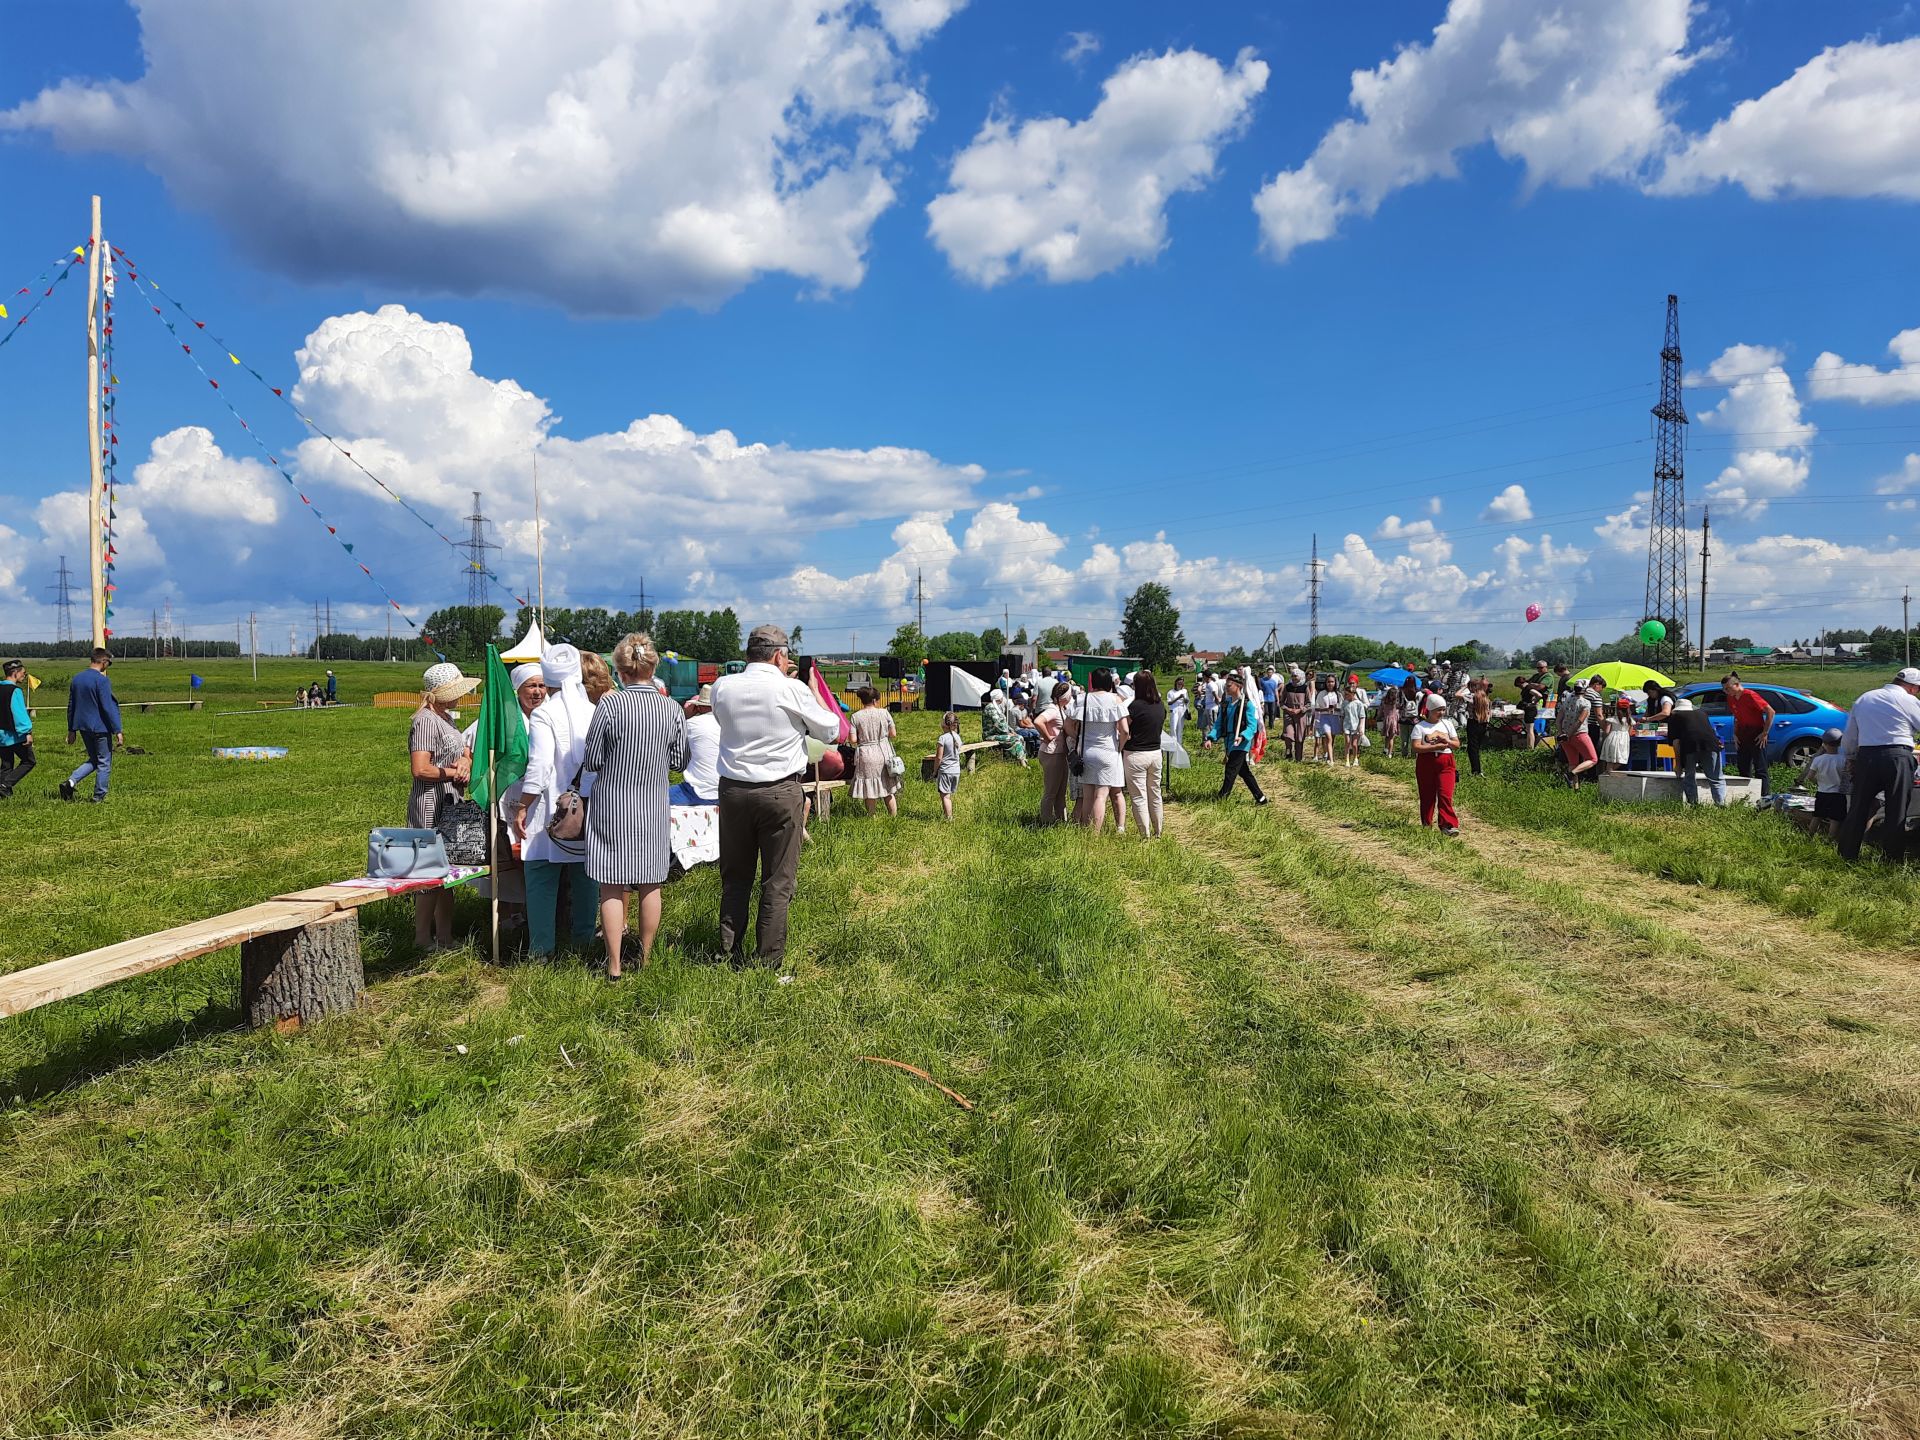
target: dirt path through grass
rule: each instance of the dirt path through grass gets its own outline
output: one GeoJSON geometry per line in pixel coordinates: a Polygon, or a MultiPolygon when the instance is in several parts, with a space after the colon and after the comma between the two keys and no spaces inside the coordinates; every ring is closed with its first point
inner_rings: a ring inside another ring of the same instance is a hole
{"type": "Polygon", "coordinates": [[[1221,811],[1183,808],[1177,821],[1182,841],[1234,862],[1238,883],[1275,930],[1325,956],[1342,978],[1397,1014],[1412,1010],[1459,1047],[1459,1058],[1565,1120],[1583,1155],[1579,1182],[1658,1235],[1676,1272],[1717,1292],[1727,1315],[1792,1354],[1870,1435],[1920,1433],[1912,1323],[1920,1250],[1913,1181],[1917,1015],[1911,983],[1884,954],[1856,967],[1834,961],[1834,938],[1788,922],[1789,943],[1754,946],[1774,916],[1730,897],[1710,896],[1700,908],[1649,895],[1646,876],[1595,875],[1587,852],[1550,850],[1544,878],[1539,843],[1493,830],[1463,844],[1447,844],[1412,823],[1406,796],[1386,778],[1284,769],[1269,787],[1279,796],[1272,847],[1249,845],[1249,830],[1221,811]]]}

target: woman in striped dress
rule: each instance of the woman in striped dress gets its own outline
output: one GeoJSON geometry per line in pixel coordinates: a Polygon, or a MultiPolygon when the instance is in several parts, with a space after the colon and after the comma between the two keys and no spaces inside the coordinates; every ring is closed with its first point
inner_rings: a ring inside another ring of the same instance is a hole
{"type": "Polygon", "coordinates": [[[638,891],[639,931],[642,968],[648,963],[661,915],[660,889],[670,869],[669,771],[684,768],[689,756],[683,711],[653,685],[658,656],[648,635],[630,633],[614,648],[613,661],[623,687],[596,705],[586,739],[584,768],[595,776],[587,823],[587,870],[600,887],[601,925],[607,949],[607,979],[619,980],[628,891],[638,891]]]}

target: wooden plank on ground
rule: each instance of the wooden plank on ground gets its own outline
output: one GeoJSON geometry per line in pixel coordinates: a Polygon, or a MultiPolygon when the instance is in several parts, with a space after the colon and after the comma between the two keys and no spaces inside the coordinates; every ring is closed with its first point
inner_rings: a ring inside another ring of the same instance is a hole
{"type": "Polygon", "coordinates": [[[97,989],[122,979],[151,972],[267,934],[305,927],[335,912],[333,903],[272,901],[0,976],[0,1018],[97,989]]]}

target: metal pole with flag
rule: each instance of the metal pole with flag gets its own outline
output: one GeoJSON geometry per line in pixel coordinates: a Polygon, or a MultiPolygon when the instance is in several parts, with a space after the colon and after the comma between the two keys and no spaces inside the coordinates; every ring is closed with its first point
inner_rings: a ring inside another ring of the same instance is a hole
{"type": "Polygon", "coordinates": [[[475,735],[475,758],[484,755],[486,763],[481,778],[468,789],[471,797],[483,807],[488,817],[493,960],[500,962],[499,913],[501,878],[501,832],[498,813],[500,794],[523,778],[528,758],[528,736],[524,718],[508,672],[494,644],[487,647],[484,690],[475,735]]]}

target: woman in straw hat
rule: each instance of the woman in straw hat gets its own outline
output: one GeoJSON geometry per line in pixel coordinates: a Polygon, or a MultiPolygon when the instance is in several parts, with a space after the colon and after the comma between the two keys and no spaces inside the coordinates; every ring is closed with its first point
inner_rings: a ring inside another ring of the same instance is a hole
{"type": "MultiPolygon", "coordinates": [[[[407,815],[409,827],[431,829],[445,808],[458,800],[470,777],[470,755],[465,737],[452,720],[453,706],[479,685],[479,680],[463,676],[456,665],[443,661],[426,669],[423,679],[423,703],[412,719],[409,735],[412,783],[407,815]]],[[[449,889],[433,889],[416,894],[415,939],[421,949],[449,949],[452,944],[453,895],[449,889]]]]}

